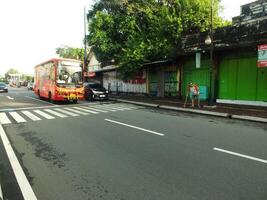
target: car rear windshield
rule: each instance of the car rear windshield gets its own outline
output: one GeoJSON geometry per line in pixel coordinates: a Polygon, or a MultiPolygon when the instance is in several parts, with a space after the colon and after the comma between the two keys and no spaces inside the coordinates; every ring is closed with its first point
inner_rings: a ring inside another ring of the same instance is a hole
{"type": "Polygon", "coordinates": [[[102,89],[103,87],[99,84],[90,84],[88,85],[92,88],[98,89],[102,89]]]}
{"type": "Polygon", "coordinates": [[[0,86],[4,86],[5,88],[6,84],[2,83],[0,83],[0,86]]]}

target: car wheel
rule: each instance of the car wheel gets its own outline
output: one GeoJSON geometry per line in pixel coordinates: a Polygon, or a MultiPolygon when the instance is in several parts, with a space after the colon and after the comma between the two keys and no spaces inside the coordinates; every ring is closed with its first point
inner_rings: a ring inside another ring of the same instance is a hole
{"type": "Polygon", "coordinates": [[[90,101],[94,101],[93,95],[91,94],[88,95],[88,100],[90,101]]]}
{"type": "Polygon", "coordinates": [[[40,96],[40,91],[38,89],[37,94],[40,100],[43,98],[40,96]]]}

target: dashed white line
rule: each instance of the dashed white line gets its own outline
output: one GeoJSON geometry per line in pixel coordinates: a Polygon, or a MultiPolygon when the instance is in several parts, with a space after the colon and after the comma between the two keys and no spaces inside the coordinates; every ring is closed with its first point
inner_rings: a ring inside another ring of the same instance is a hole
{"type": "Polygon", "coordinates": [[[84,112],[80,111],[70,108],[64,108],[64,109],[78,114],[85,115],[89,115],[89,113],[84,112]]]}
{"type": "Polygon", "coordinates": [[[52,110],[55,110],[62,113],[72,116],[79,116],[79,115],[69,111],[61,109],[62,108],[55,108],[52,110]]]}
{"type": "Polygon", "coordinates": [[[10,124],[11,122],[5,113],[0,113],[0,124],[10,124]]]}
{"type": "Polygon", "coordinates": [[[116,110],[132,110],[132,108],[131,107],[127,107],[115,106],[104,106],[102,107],[116,110]]]}
{"type": "Polygon", "coordinates": [[[9,113],[15,120],[15,121],[19,123],[26,122],[26,120],[16,112],[9,112],[9,113]]]}
{"type": "Polygon", "coordinates": [[[74,108],[78,110],[79,110],[90,113],[97,114],[100,112],[93,111],[89,109],[82,107],[72,107],[74,108]]]}
{"type": "Polygon", "coordinates": [[[250,156],[243,154],[238,153],[226,150],[214,147],[213,150],[218,151],[229,154],[240,157],[256,161],[261,162],[267,164],[267,160],[262,159],[250,156]]]}
{"type": "Polygon", "coordinates": [[[47,119],[54,119],[56,118],[40,110],[33,110],[34,112],[38,114],[47,119]]]}
{"type": "Polygon", "coordinates": [[[36,197],[32,188],[16,156],[10,143],[2,126],[0,124],[0,136],[2,140],[3,144],[12,168],[23,196],[25,200],[37,200],[37,197],[36,197]]]}
{"type": "Polygon", "coordinates": [[[14,100],[14,98],[9,96],[5,96],[9,99],[12,100],[14,100]]]}
{"type": "Polygon", "coordinates": [[[58,112],[54,111],[50,109],[43,109],[47,112],[49,112],[49,113],[62,118],[68,117],[67,116],[58,112]]]}
{"type": "Polygon", "coordinates": [[[108,119],[105,119],[105,121],[107,121],[121,125],[125,126],[139,130],[154,134],[159,136],[163,136],[166,135],[155,131],[153,131],[146,129],[135,126],[120,122],[108,119]]]}
{"type": "Polygon", "coordinates": [[[117,111],[117,110],[104,107],[100,106],[92,106],[92,108],[101,109],[102,110],[114,112],[117,111]]]}
{"type": "Polygon", "coordinates": [[[41,119],[32,113],[28,111],[21,111],[21,112],[32,120],[35,121],[41,120],[41,119]]]}
{"type": "Polygon", "coordinates": [[[84,106],[80,106],[85,108],[87,108],[85,109],[92,110],[98,112],[107,113],[108,111],[101,110],[99,109],[95,109],[90,107],[84,106]]]}

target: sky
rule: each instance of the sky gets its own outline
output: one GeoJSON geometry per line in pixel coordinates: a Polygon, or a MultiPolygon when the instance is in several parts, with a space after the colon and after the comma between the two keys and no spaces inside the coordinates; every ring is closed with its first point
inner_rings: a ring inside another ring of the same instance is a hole
{"type": "MultiPolygon", "coordinates": [[[[58,57],[55,53],[55,48],[66,46],[83,48],[84,26],[84,5],[88,10],[95,0],[0,0],[0,74],[4,74],[9,68],[13,68],[18,69],[20,73],[33,74],[34,66],[51,58],[58,57]]],[[[240,5],[252,2],[255,0],[221,0],[225,11],[220,15],[225,19],[231,20],[232,17],[240,14],[240,5]]]]}

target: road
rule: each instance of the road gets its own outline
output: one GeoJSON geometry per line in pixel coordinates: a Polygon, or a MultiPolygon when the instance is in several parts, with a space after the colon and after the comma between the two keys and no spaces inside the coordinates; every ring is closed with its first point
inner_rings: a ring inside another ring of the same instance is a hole
{"type": "MultiPolygon", "coordinates": [[[[124,200],[135,200],[139,199],[150,200],[227,200],[245,199],[267,200],[267,125],[263,124],[167,111],[163,110],[113,102],[80,102],[76,104],[54,104],[36,99],[31,91],[20,88],[11,90],[9,94],[0,94],[0,105],[2,116],[2,126],[9,140],[36,198],[40,200],[124,200]]],[[[23,191],[12,168],[1,140],[0,147],[0,180],[5,197],[10,200],[21,200],[28,191],[23,191]]]]}

